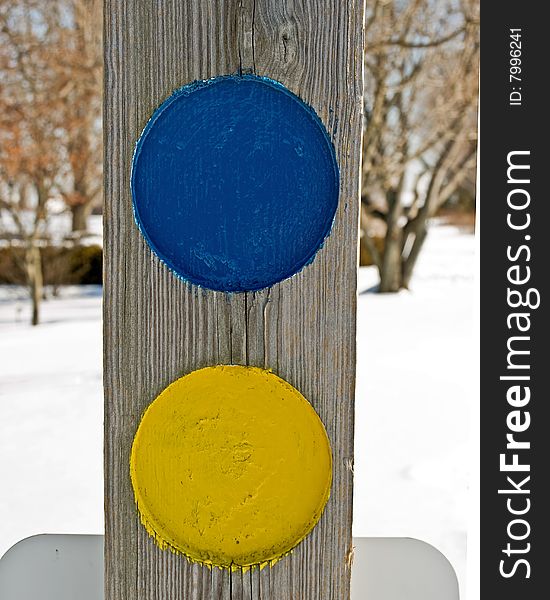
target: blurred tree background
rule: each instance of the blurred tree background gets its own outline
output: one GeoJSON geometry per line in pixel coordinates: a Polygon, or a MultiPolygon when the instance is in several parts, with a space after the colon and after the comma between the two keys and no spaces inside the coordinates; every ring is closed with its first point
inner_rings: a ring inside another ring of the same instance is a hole
{"type": "Polygon", "coordinates": [[[83,266],[74,264],[75,253],[68,250],[79,245],[80,238],[86,234],[88,217],[93,208],[101,206],[102,168],[102,25],[101,0],[0,0],[0,238],[3,242],[0,248],[0,281],[27,284],[33,305],[32,324],[38,324],[40,302],[44,294],[44,283],[70,283],[83,266]],[[55,226],[55,217],[63,212],[70,214],[70,231],[64,232],[55,226]],[[52,246],[65,248],[65,252],[52,252],[52,246]],[[47,271],[50,279],[44,280],[47,271]]]}
{"type": "Polygon", "coordinates": [[[375,263],[380,275],[379,292],[393,292],[409,287],[414,269],[427,235],[429,221],[443,209],[466,212],[473,218],[475,202],[479,44],[479,3],[475,0],[369,0],[367,4],[365,62],[365,130],[363,140],[361,223],[361,258],[363,264],[375,263]]]}
{"type": "MultiPolygon", "coordinates": [[[[0,283],[26,284],[33,304],[32,323],[38,324],[40,303],[46,284],[54,290],[64,283],[100,282],[101,248],[85,243],[90,213],[101,211],[102,181],[102,0],[0,0],[0,283]],[[58,226],[64,215],[66,228],[58,226]]],[[[431,220],[435,215],[457,216],[474,226],[479,42],[478,2],[474,0],[367,0],[365,63],[365,131],[364,135],[361,216],[361,264],[375,264],[380,274],[380,292],[393,292],[408,287],[431,220]]]]}

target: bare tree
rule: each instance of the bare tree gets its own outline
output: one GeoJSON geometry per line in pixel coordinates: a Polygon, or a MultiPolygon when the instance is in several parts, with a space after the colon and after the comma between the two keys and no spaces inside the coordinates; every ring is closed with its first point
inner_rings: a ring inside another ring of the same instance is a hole
{"type": "Polygon", "coordinates": [[[379,270],[381,292],[394,292],[409,286],[415,265],[427,235],[428,221],[475,171],[479,50],[477,4],[474,0],[414,0],[404,1],[378,0],[370,3],[367,14],[365,62],[366,70],[366,128],[363,141],[362,222],[362,240],[379,270]],[[384,236],[383,251],[373,242],[376,230],[384,236]]]}
{"type": "Polygon", "coordinates": [[[70,26],[62,28],[63,54],[56,66],[58,71],[60,94],[63,100],[67,156],[70,167],[70,174],[61,190],[64,198],[72,213],[72,232],[87,231],[87,219],[94,205],[100,203],[102,187],[102,6],[101,0],[61,0],[66,17],[70,19],[70,26]]]}
{"type": "Polygon", "coordinates": [[[8,243],[26,276],[33,304],[33,324],[38,323],[43,281],[40,247],[48,243],[48,210],[55,198],[64,200],[72,216],[72,230],[78,232],[86,229],[86,221],[93,205],[101,197],[101,73],[101,0],[0,0],[0,229],[4,244],[8,243]]]}
{"type": "Polygon", "coordinates": [[[2,78],[0,89],[0,225],[3,239],[14,249],[14,256],[21,261],[28,285],[32,302],[32,325],[38,324],[43,282],[40,247],[46,234],[48,205],[63,170],[63,159],[60,102],[56,95],[57,77],[48,67],[50,54],[55,51],[55,37],[50,34],[48,21],[37,12],[37,3],[31,0],[15,2],[3,0],[0,4],[0,71],[2,78]]]}
{"type": "Polygon", "coordinates": [[[45,203],[42,196],[36,199],[34,212],[26,211],[27,215],[22,215],[20,210],[21,200],[18,196],[18,190],[7,185],[8,191],[7,198],[0,195],[0,208],[3,212],[0,223],[0,231],[4,238],[12,237],[18,242],[11,241],[14,257],[23,271],[28,287],[32,306],[31,325],[39,325],[39,317],[40,305],[43,293],[43,274],[40,250],[40,242],[44,237],[46,221],[44,217],[45,213],[45,203]],[[22,258],[17,250],[21,248],[23,252],[22,258]],[[23,217],[28,215],[28,219],[23,217]]]}
{"type": "MultiPolygon", "coordinates": [[[[51,125],[55,124],[57,135],[56,143],[62,147],[63,177],[58,179],[58,190],[72,214],[72,230],[76,232],[86,230],[88,217],[94,204],[100,204],[102,175],[102,129],[101,125],[102,55],[102,0],[0,0],[0,26],[3,42],[1,73],[8,83],[3,96],[10,95],[12,102],[19,100],[23,119],[32,120],[34,116],[24,90],[8,84],[24,78],[28,88],[47,88],[50,96],[33,99],[34,106],[39,100],[48,110],[55,105],[56,111],[51,113],[51,125]]],[[[50,148],[46,156],[53,156],[50,148]]]]}

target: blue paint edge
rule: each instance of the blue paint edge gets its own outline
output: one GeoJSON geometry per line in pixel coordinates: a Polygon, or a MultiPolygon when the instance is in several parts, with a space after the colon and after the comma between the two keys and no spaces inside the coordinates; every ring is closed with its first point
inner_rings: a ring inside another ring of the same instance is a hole
{"type": "Polygon", "coordinates": [[[281,83],[268,77],[251,74],[219,75],[208,79],[192,81],[173,91],[171,95],[157,107],[143,129],[135,145],[132,158],[130,184],[132,199],[132,209],[134,220],[141,234],[154,254],[176,277],[190,286],[194,286],[202,289],[231,294],[238,294],[263,290],[291,279],[297,275],[313,262],[317,254],[324,246],[327,239],[332,232],[340,201],[340,173],[334,145],[322,121],[313,108],[281,83]],[[144,228],[138,212],[135,191],[136,164],[138,159],[145,139],[157,120],[167,108],[181,96],[187,96],[197,90],[207,87],[220,81],[229,79],[237,81],[244,80],[259,81],[285,93],[289,97],[307,111],[319,128],[332,151],[331,153],[336,185],[338,191],[336,206],[332,220],[324,236],[310,257],[291,275],[269,286],[255,287],[244,290],[229,291],[210,287],[204,284],[198,283],[180,274],[170,260],[161,256],[144,228]]]}

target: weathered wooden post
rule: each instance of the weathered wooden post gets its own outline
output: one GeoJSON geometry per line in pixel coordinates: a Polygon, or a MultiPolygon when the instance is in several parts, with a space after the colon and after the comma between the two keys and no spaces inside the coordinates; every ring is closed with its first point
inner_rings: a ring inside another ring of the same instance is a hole
{"type": "Polygon", "coordinates": [[[106,600],[207,600],[328,600],[349,598],[352,505],[357,243],[362,106],[363,0],[124,0],[105,0],[105,298],[104,302],[105,440],[105,561],[106,600]],[[187,83],[222,75],[251,73],[280,82],[312,107],[320,117],[335,148],[340,174],[339,200],[333,230],[311,264],[292,277],[261,291],[234,293],[204,289],[180,280],[150,250],[133,220],[130,180],[135,143],[154,110],[176,89],[187,83]],[[154,398],[175,379],[194,370],[216,364],[252,365],[272,370],[295,387],[311,402],[324,424],[333,450],[332,494],[319,523],[301,544],[271,567],[233,570],[208,568],[158,547],[140,524],[129,474],[130,451],[142,414],[154,398]]]}

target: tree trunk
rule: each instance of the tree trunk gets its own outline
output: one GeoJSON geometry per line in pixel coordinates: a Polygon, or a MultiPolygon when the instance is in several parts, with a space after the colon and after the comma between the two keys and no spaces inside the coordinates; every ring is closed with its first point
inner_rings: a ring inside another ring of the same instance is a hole
{"type": "Polygon", "coordinates": [[[396,231],[394,236],[387,238],[384,252],[384,256],[380,273],[380,280],[379,293],[394,293],[399,291],[402,286],[402,268],[401,253],[400,232],[396,231]]]}
{"type": "Polygon", "coordinates": [[[40,306],[43,295],[43,278],[41,258],[40,252],[37,246],[33,245],[27,249],[26,256],[27,276],[32,306],[31,324],[34,326],[38,325],[40,320],[40,306]]]}
{"type": "Polygon", "coordinates": [[[408,289],[417,260],[424,243],[427,236],[427,229],[425,225],[416,233],[416,237],[409,254],[403,265],[402,286],[408,289]]]}
{"type": "Polygon", "coordinates": [[[380,280],[379,293],[394,293],[399,291],[402,286],[402,246],[403,232],[400,226],[399,221],[402,214],[402,206],[400,197],[403,185],[404,177],[402,177],[397,190],[391,190],[387,195],[389,208],[387,219],[387,230],[385,239],[384,254],[380,271],[380,280]]]}
{"type": "Polygon", "coordinates": [[[78,204],[71,206],[72,218],[72,232],[83,232],[87,231],[87,223],[88,217],[91,211],[91,203],[84,203],[82,204],[78,204]]]}

